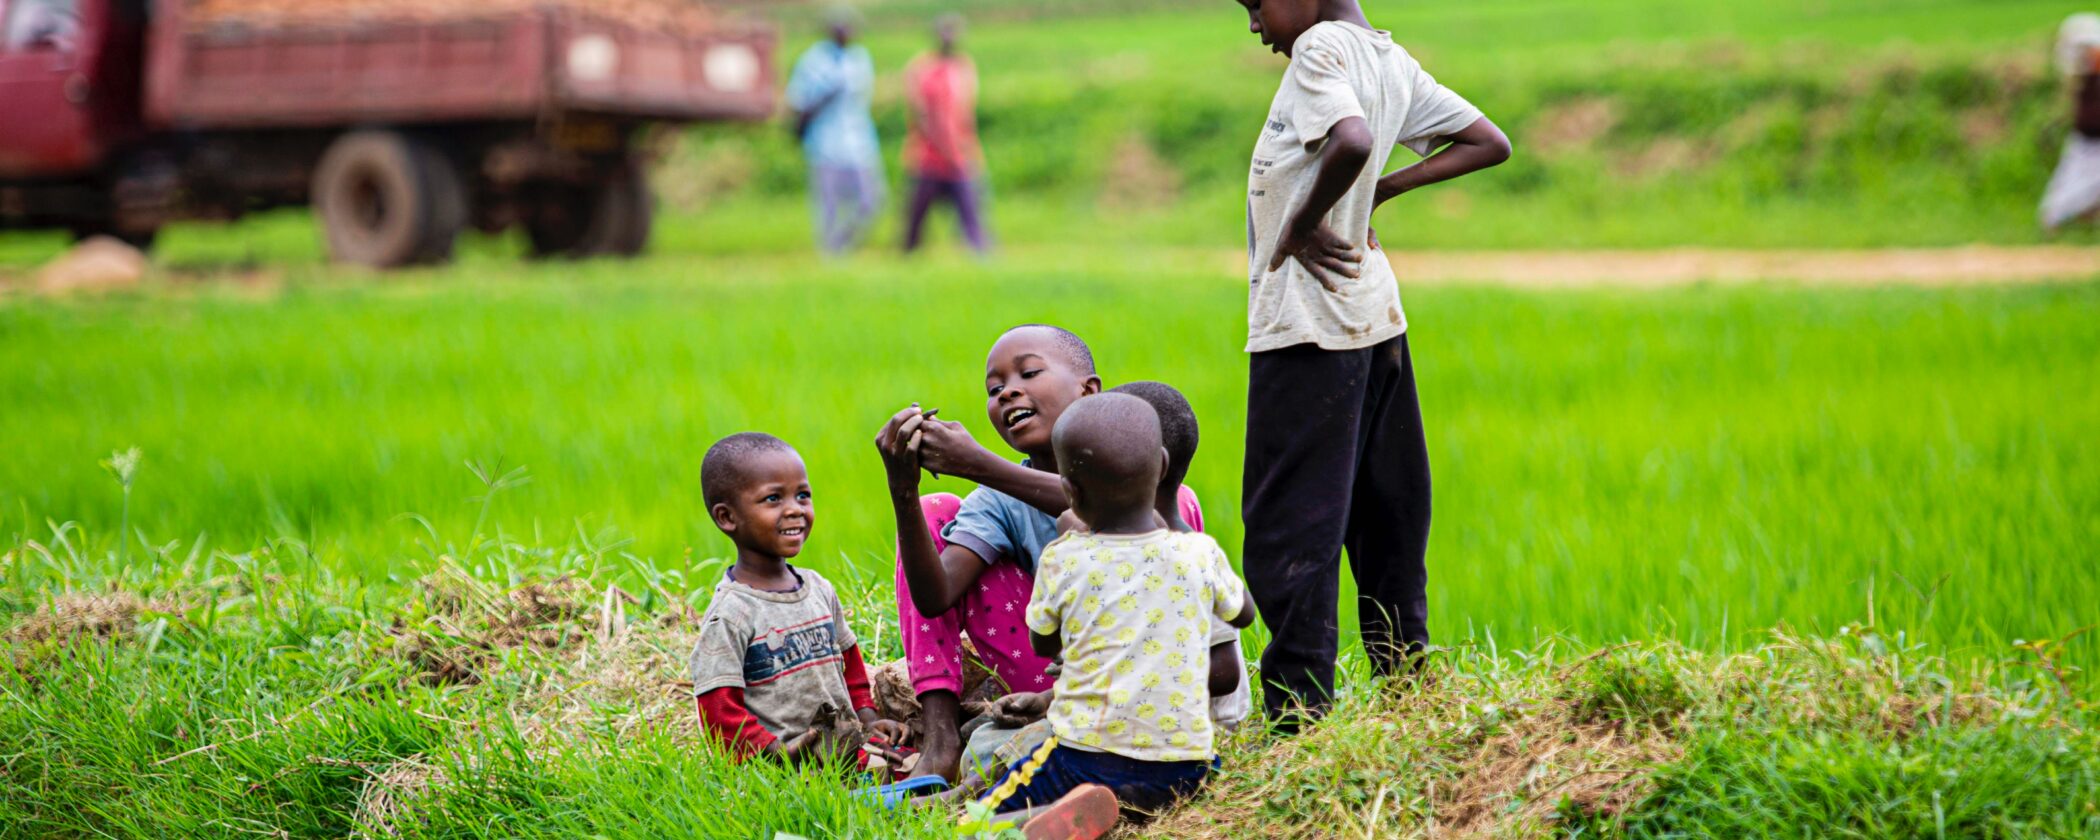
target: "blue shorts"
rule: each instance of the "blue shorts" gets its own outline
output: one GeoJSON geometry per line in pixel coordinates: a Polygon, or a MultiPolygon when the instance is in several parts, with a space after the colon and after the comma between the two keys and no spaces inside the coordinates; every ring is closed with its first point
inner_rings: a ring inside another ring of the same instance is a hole
{"type": "Polygon", "coordinates": [[[1046,742],[1047,756],[1040,750],[1013,764],[992,792],[995,797],[1011,783],[1018,782],[1009,794],[994,803],[995,814],[1051,804],[1080,785],[1090,783],[1105,786],[1115,794],[1126,816],[1139,818],[1162,811],[1171,804],[1195,793],[1217,760],[1164,762],[1136,760],[1111,753],[1085,751],[1046,742]]]}

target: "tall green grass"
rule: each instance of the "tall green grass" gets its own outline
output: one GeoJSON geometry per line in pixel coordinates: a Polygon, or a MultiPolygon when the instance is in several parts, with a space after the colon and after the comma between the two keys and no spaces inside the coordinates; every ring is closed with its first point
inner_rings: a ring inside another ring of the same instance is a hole
{"type": "MultiPolygon", "coordinates": [[[[495,504],[482,534],[542,541],[584,536],[624,558],[614,570],[675,569],[730,550],[701,513],[696,465],[708,443],[733,431],[767,429],[800,447],[811,467],[819,510],[809,560],[886,574],[893,537],[872,436],[882,419],[909,402],[941,407],[1001,452],[980,411],[982,353],[1005,324],[1064,323],[1092,340],[1106,380],[1164,379],[1191,395],[1206,441],[1190,475],[1215,531],[1236,554],[1245,370],[1241,290],[1208,253],[1078,255],[1037,251],[994,264],[869,260],[835,266],[797,259],[652,260],[519,269],[497,262],[375,281],[303,272],[263,298],[237,284],[177,284],[110,300],[0,305],[0,427],[0,534],[49,542],[45,519],[78,520],[105,541],[123,518],[123,494],[96,461],[131,444],[144,449],[128,515],[145,538],[235,547],[272,537],[330,546],[343,574],[383,580],[403,549],[431,542],[424,523],[462,544],[478,519],[481,489],[464,462],[524,467],[532,480],[495,504]]],[[[1829,289],[1784,286],[1544,293],[1436,286],[1406,292],[1437,490],[1430,557],[1432,629],[1443,638],[1484,632],[1519,641],[1558,631],[1596,640],[1661,631],[1699,645],[1727,645],[1776,622],[1829,630],[1867,612],[1979,655],[2000,656],[2012,640],[2053,637],[2094,621],[2097,589],[2079,561],[2100,543],[2100,341],[2089,327],[2100,285],[2019,288],[1829,289]]],[[[942,478],[926,489],[966,493],[966,484],[942,478]]]]}

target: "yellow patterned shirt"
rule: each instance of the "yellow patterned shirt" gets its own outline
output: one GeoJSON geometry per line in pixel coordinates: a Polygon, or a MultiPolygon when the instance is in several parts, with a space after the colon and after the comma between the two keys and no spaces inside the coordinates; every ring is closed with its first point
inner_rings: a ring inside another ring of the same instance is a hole
{"type": "Polygon", "coordinates": [[[1230,621],[1240,614],[1247,593],[1217,543],[1208,535],[1161,530],[1139,535],[1107,535],[1073,532],[1050,543],[1041,554],[1025,622],[1035,634],[1062,636],[1064,667],[1056,682],[1048,718],[1062,745],[1148,761],[1208,760],[1213,757],[1213,731],[1209,713],[1208,674],[1211,616],[1230,621]]]}

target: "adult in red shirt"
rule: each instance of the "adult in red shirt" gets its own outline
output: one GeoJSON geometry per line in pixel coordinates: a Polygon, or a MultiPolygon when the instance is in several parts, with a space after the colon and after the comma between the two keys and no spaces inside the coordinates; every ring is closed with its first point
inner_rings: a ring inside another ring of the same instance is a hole
{"type": "Polygon", "coordinates": [[[983,217],[983,161],[976,130],[977,77],[973,62],[957,48],[962,25],[959,15],[942,15],[935,24],[937,50],[914,59],[905,71],[905,88],[910,110],[910,126],[904,149],[905,164],[912,182],[903,249],[908,253],[917,249],[922,240],[924,222],[934,203],[944,201],[953,205],[969,247],[981,254],[989,248],[983,217]]]}

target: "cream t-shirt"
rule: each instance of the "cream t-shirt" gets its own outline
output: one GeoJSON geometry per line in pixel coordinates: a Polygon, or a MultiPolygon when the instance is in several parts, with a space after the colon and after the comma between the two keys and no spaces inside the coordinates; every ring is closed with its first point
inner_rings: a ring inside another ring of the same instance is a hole
{"type": "Polygon", "coordinates": [[[1253,153],[1248,192],[1249,322],[1248,353],[1311,343],[1329,351],[1368,347],[1406,332],[1395,276],[1384,252],[1368,249],[1367,239],[1376,186],[1395,144],[1427,157],[1442,141],[1483,116],[1478,109],[1431,77],[1407,51],[1393,42],[1390,34],[1330,20],[1313,26],[1300,36],[1253,153]],[[1335,124],[1349,117],[1363,117],[1374,136],[1373,153],[1357,181],[1326,215],[1327,227],[1365,251],[1359,278],[1338,277],[1339,291],[1330,292],[1294,259],[1274,272],[1266,271],[1290,213],[1303,202],[1317,178],[1320,147],[1335,124]]]}
{"type": "Polygon", "coordinates": [[[1042,552],[1025,622],[1033,633],[1062,636],[1064,667],[1056,682],[1047,718],[1062,745],[1145,761],[1210,760],[1215,752],[1208,692],[1211,616],[1231,621],[1243,610],[1246,591],[1215,540],[1203,533],[1176,533],[1164,529],[1137,535],[1109,535],[1074,532],[1052,542],[1042,552]]]}

